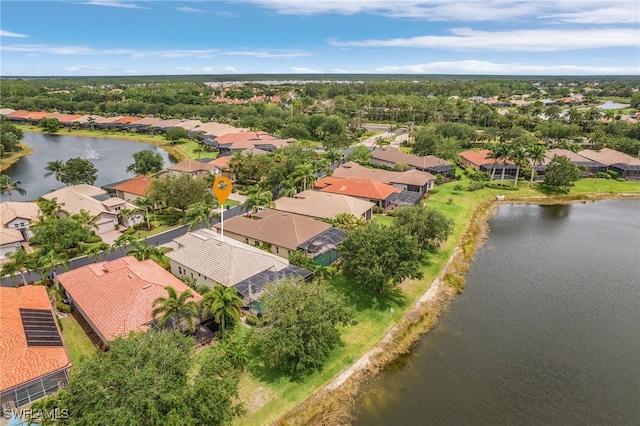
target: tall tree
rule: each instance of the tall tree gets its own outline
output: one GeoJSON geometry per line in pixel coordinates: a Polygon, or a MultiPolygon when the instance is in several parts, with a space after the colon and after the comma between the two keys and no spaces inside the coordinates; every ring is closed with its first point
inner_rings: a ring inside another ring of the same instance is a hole
{"type": "Polygon", "coordinates": [[[536,167],[544,162],[545,156],[545,151],[546,151],[544,146],[539,144],[535,144],[528,147],[526,151],[528,157],[531,163],[531,174],[529,186],[533,186],[533,183],[536,171],[536,167]]]}
{"type": "Polygon", "coordinates": [[[98,230],[97,222],[100,217],[92,215],[88,210],[82,209],[79,212],[72,215],[71,218],[79,222],[82,226],[84,228],[90,231],[94,231],[98,230]]]}
{"type": "Polygon", "coordinates": [[[82,184],[93,185],[97,178],[98,171],[94,164],[91,161],[78,157],[67,160],[60,176],[60,181],[67,185],[75,185],[82,184]]]}
{"type": "Polygon", "coordinates": [[[569,191],[569,185],[579,179],[580,175],[578,167],[574,164],[565,156],[556,156],[551,159],[545,170],[544,177],[544,185],[553,191],[568,193],[569,191]]]}
{"type": "Polygon", "coordinates": [[[62,209],[65,203],[58,203],[57,198],[53,198],[49,200],[42,197],[39,197],[36,201],[40,209],[42,215],[46,218],[56,218],[58,214],[62,212],[68,215],[68,212],[62,209]]]}
{"type": "Polygon", "coordinates": [[[146,149],[133,154],[134,162],[128,166],[125,171],[133,173],[137,176],[154,174],[162,170],[164,163],[162,156],[158,153],[150,149],[146,149]]]}
{"type": "Polygon", "coordinates": [[[137,240],[132,242],[131,246],[127,252],[127,254],[136,258],[137,260],[142,261],[147,259],[151,259],[158,262],[162,259],[162,254],[161,250],[157,247],[148,244],[146,240],[142,239],[143,240],[137,240]]]}
{"type": "Polygon", "coordinates": [[[171,319],[173,323],[173,327],[182,329],[185,324],[192,332],[195,328],[194,318],[198,315],[199,308],[197,303],[193,300],[193,294],[191,289],[185,289],[180,295],[172,286],[164,286],[167,293],[167,297],[159,297],[154,300],[152,306],[153,306],[152,315],[155,319],[159,314],[158,326],[163,327],[171,319]]]}
{"type": "Polygon", "coordinates": [[[321,368],[324,364],[333,348],[341,342],[339,326],[351,325],[354,321],[354,310],[349,307],[341,294],[322,283],[306,283],[295,280],[284,280],[274,283],[268,284],[259,300],[260,306],[264,313],[258,328],[253,331],[250,337],[251,345],[256,350],[267,365],[279,368],[295,376],[302,375],[321,368]]]}
{"type": "Polygon", "coordinates": [[[47,276],[53,279],[57,272],[57,268],[60,267],[68,272],[70,265],[69,257],[65,253],[57,252],[53,250],[49,250],[44,253],[40,253],[35,263],[38,269],[43,271],[47,271],[47,276]]]}
{"type": "Polygon", "coordinates": [[[26,190],[20,185],[22,185],[20,181],[13,181],[10,175],[0,174],[0,193],[8,195],[10,200],[12,200],[12,195],[14,191],[21,195],[26,195],[26,190]]]}
{"type": "Polygon", "coordinates": [[[29,271],[30,266],[32,266],[33,259],[25,250],[21,249],[17,249],[16,251],[6,253],[6,258],[10,260],[4,264],[2,268],[2,274],[8,273],[13,275],[14,277],[16,272],[20,274],[22,283],[22,285],[27,285],[24,273],[29,271]]]}
{"type": "Polygon", "coordinates": [[[303,163],[295,166],[294,170],[293,175],[297,182],[301,184],[301,190],[303,191],[307,189],[307,185],[311,186],[315,181],[316,175],[312,164],[308,163],[303,163]]]}
{"type": "Polygon", "coordinates": [[[258,211],[260,207],[269,208],[273,206],[273,195],[271,192],[260,187],[260,185],[254,185],[249,188],[247,193],[247,197],[244,204],[246,209],[250,209],[254,212],[258,211]]]}
{"type": "Polygon", "coordinates": [[[186,215],[186,211],[192,204],[203,201],[211,202],[213,198],[206,183],[203,180],[195,179],[189,174],[182,174],[178,175],[169,175],[166,177],[158,179],[153,179],[150,184],[148,195],[162,203],[167,207],[177,209],[186,215]]]}
{"type": "Polygon", "coordinates": [[[422,256],[417,241],[405,228],[385,226],[375,222],[369,222],[364,226],[353,229],[347,231],[347,238],[338,246],[342,257],[342,267],[345,274],[356,279],[364,286],[380,294],[390,284],[398,284],[406,278],[419,278],[423,275],[419,267],[422,256]]]}
{"type": "Polygon", "coordinates": [[[240,315],[243,302],[237,291],[234,287],[224,287],[223,285],[217,284],[203,296],[202,307],[203,305],[203,318],[210,313],[221,326],[222,336],[224,340],[225,331],[226,324],[236,324],[240,319],[240,315]]]}
{"type": "Polygon", "coordinates": [[[186,215],[189,225],[189,230],[193,230],[201,224],[204,224],[206,228],[210,228],[212,225],[212,219],[216,212],[216,208],[219,204],[215,201],[210,202],[202,201],[191,205],[187,210],[186,215]]]}
{"type": "Polygon", "coordinates": [[[53,174],[57,181],[61,181],[62,173],[65,165],[64,161],[60,160],[55,160],[47,163],[45,170],[47,171],[44,176],[47,177],[53,174]]]}
{"type": "Polygon", "coordinates": [[[453,229],[453,222],[441,212],[431,208],[415,207],[403,207],[397,208],[395,214],[393,222],[394,226],[403,227],[407,229],[408,233],[416,238],[421,249],[425,250],[439,247],[443,242],[447,240],[453,229]]]}

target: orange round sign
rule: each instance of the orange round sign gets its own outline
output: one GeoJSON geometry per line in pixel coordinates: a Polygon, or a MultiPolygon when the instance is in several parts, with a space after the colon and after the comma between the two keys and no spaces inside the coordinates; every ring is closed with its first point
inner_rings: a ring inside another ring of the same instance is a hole
{"type": "Polygon", "coordinates": [[[229,178],[222,176],[218,176],[215,180],[213,185],[213,189],[214,193],[220,204],[225,204],[231,192],[232,184],[231,180],[229,178]]]}

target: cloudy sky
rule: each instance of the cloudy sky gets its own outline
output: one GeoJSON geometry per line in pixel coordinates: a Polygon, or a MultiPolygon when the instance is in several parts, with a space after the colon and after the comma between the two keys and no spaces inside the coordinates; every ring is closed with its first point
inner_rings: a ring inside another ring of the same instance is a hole
{"type": "Polygon", "coordinates": [[[0,76],[174,75],[179,74],[314,73],[480,74],[503,75],[640,75],[640,2],[636,0],[526,0],[266,0],[188,1],[63,0],[51,1],[3,0],[0,4],[0,76]]]}

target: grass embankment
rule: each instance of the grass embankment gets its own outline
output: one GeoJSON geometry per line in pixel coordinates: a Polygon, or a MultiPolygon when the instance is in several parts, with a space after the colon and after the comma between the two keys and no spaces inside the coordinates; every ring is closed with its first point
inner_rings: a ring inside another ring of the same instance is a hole
{"type": "Polygon", "coordinates": [[[70,357],[73,364],[77,364],[82,357],[90,357],[96,350],[93,344],[78,322],[70,315],[65,316],[67,317],[61,319],[62,327],[62,335],[70,357]]]}
{"type": "MultiPolygon", "coordinates": [[[[356,309],[358,324],[345,329],[342,336],[345,344],[334,350],[324,369],[298,382],[267,372],[254,370],[242,377],[240,395],[247,408],[247,414],[236,421],[236,425],[277,424],[333,424],[347,421],[359,385],[368,371],[375,371],[409,349],[419,336],[433,326],[448,294],[453,294],[464,287],[464,277],[477,247],[481,244],[488,229],[487,222],[497,205],[496,195],[505,195],[505,202],[525,202],[540,203],[541,199],[553,203],[586,199],[615,198],[616,194],[631,193],[640,198],[640,183],[590,179],[579,180],[571,190],[572,194],[548,197],[529,187],[525,180],[517,191],[487,188],[472,192],[465,191],[469,183],[464,177],[462,180],[441,185],[436,193],[431,195],[426,204],[444,213],[455,221],[452,234],[442,248],[429,254],[423,264],[424,279],[420,280],[407,280],[395,290],[382,295],[375,295],[359,287],[356,283],[341,276],[334,277],[330,284],[345,294],[356,309]],[[336,388],[326,389],[328,383],[367,353],[372,353],[364,370],[358,371],[336,388]],[[434,301],[416,303],[437,278],[441,278],[443,285],[451,288],[434,301]],[[453,188],[460,183],[465,190],[457,191],[453,188]]],[[[380,215],[377,220],[388,223],[390,218],[380,215]]]]}
{"type": "Polygon", "coordinates": [[[18,151],[10,153],[4,156],[0,160],[0,171],[5,171],[22,157],[27,156],[35,152],[35,149],[21,142],[19,145],[21,149],[18,151]]]}
{"type": "MultiPolygon", "coordinates": [[[[217,153],[213,152],[193,153],[197,148],[201,148],[197,141],[193,140],[184,140],[176,144],[172,144],[161,135],[153,135],[138,133],[121,132],[109,130],[90,130],[65,128],[60,130],[57,134],[62,135],[127,140],[148,143],[160,147],[179,162],[188,158],[194,159],[201,158],[213,158],[217,157],[217,153]]],[[[42,129],[37,126],[31,125],[16,125],[24,132],[30,132],[43,133],[42,129]]]]}

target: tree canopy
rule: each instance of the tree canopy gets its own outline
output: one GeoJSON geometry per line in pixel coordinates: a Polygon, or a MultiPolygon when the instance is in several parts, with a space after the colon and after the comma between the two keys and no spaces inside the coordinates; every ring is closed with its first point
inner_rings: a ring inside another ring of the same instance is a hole
{"type": "Polygon", "coordinates": [[[382,225],[376,222],[369,222],[364,226],[353,229],[347,231],[347,238],[341,243],[339,247],[342,258],[342,266],[344,274],[354,278],[363,285],[378,293],[382,293],[389,284],[398,284],[406,278],[421,278],[420,262],[422,258],[417,240],[403,227],[394,227],[382,225]]]}
{"type": "Polygon", "coordinates": [[[125,171],[134,173],[136,176],[153,174],[158,172],[163,169],[164,163],[162,155],[150,149],[146,149],[133,154],[134,162],[127,167],[125,171]]]}
{"type": "Polygon", "coordinates": [[[260,299],[260,306],[264,313],[257,329],[253,330],[250,338],[252,347],[257,351],[268,366],[279,368],[295,376],[308,373],[322,367],[332,349],[341,342],[339,326],[351,324],[354,319],[354,312],[347,304],[343,296],[324,284],[316,282],[307,283],[296,280],[284,280],[266,285],[263,295],[260,299]]]}
{"type": "Polygon", "coordinates": [[[178,332],[154,331],[133,333],[126,337],[118,337],[106,352],[97,352],[91,357],[75,365],[67,387],[50,397],[36,403],[38,409],[67,409],[69,417],[52,420],[44,420],[43,424],[81,425],[120,424],[155,425],[179,425],[192,424],[227,425],[243,410],[237,403],[239,372],[222,351],[210,348],[196,358],[193,339],[178,332]]]}
{"type": "Polygon", "coordinates": [[[177,209],[185,213],[191,205],[202,201],[211,203],[213,199],[208,187],[207,183],[203,180],[194,179],[191,175],[187,174],[173,175],[171,174],[163,178],[152,180],[150,184],[150,191],[149,195],[161,202],[168,207],[177,209]]]}
{"type": "Polygon", "coordinates": [[[568,192],[570,184],[579,179],[580,175],[578,167],[574,164],[566,156],[554,156],[547,166],[544,173],[544,185],[553,191],[564,192],[568,192]]]}
{"type": "Polygon", "coordinates": [[[61,182],[67,185],[73,185],[84,184],[93,185],[97,178],[98,170],[92,162],[86,159],[77,157],[67,160],[60,174],[60,182],[61,182]]]}
{"type": "Polygon", "coordinates": [[[442,213],[432,208],[413,207],[401,207],[395,210],[394,225],[406,228],[410,235],[415,236],[421,249],[423,250],[436,248],[448,238],[453,228],[453,222],[442,213]]]}

